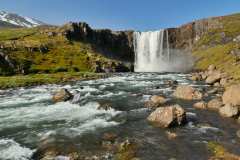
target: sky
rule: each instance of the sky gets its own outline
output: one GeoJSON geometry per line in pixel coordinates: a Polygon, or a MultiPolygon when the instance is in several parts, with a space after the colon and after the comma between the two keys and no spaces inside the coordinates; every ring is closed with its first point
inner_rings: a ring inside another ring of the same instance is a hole
{"type": "Polygon", "coordinates": [[[0,0],[0,10],[16,13],[38,19],[49,24],[61,25],[70,21],[78,22],[83,21],[87,22],[91,26],[95,28],[109,28],[115,30],[126,30],[130,29],[142,31],[150,30],[154,30],[171,27],[176,27],[185,23],[195,20],[208,17],[225,15],[240,12],[240,0],[0,0]]]}

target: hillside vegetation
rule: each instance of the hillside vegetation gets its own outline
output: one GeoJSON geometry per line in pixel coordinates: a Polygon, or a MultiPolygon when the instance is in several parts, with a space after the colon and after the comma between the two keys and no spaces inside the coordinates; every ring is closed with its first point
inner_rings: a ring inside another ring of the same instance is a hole
{"type": "Polygon", "coordinates": [[[45,73],[68,72],[90,72],[94,71],[94,66],[96,61],[101,61],[101,63],[109,63],[115,61],[106,58],[99,53],[98,53],[92,48],[90,44],[73,41],[69,41],[64,35],[63,31],[61,31],[61,28],[53,27],[40,27],[28,29],[24,28],[18,29],[0,29],[0,45],[5,54],[12,60],[17,67],[15,68],[17,73],[45,73]]]}
{"type": "Polygon", "coordinates": [[[197,57],[196,69],[206,69],[210,64],[214,64],[218,68],[227,73],[235,79],[240,81],[240,14],[233,14],[235,15],[226,16],[217,18],[220,24],[218,28],[211,29],[203,35],[199,41],[195,45],[193,51],[193,55],[197,57]]]}

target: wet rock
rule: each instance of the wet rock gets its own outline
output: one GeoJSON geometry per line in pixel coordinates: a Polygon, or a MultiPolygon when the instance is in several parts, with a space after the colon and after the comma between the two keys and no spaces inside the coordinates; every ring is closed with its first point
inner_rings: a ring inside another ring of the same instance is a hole
{"type": "Polygon", "coordinates": [[[214,88],[212,89],[206,93],[210,94],[215,94],[219,91],[218,90],[217,88],[214,88]]]}
{"type": "Polygon", "coordinates": [[[222,97],[224,105],[225,104],[227,104],[240,105],[240,85],[234,85],[230,86],[229,88],[227,88],[222,97]]]}
{"type": "Polygon", "coordinates": [[[154,126],[164,128],[176,126],[183,125],[186,121],[186,113],[184,109],[179,105],[175,104],[177,105],[175,105],[164,107],[157,108],[154,112],[151,113],[147,119],[150,123],[151,122],[154,126]]]}
{"type": "Polygon", "coordinates": [[[198,81],[202,80],[202,76],[198,73],[194,73],[193,75],[192,73],[192,77],[191,75],[190,80],[194,81],[198,81]]]}
{"type": "Polygon", "coordinates": [[[240,138],[240,131],[239,129],[236,133],[237,137],[240,138]]]}
{"type": "Polygon", "coordinates": [[[138,147],[138,144],[136,142],[128,140],[127,140],[123,142],[118,146],[118,151],[115,157],[115,159],[120,160],[130,160],[137,159],[136,155],[138,147]]]}
{"type": "Polygon", "coordinates": [[[219,111],[220,115],[224,116],[222,117],[227,117],[231,118],[232,117],[236,117],[239,113],[239,108],[236,106],[234,106],[230,104],[226,104],[226,105],[220,108],[219,111]]]}
{"type": "Polygon", "coordinates": [[[210,66],[209,64],[208,71],[214,71],[216,68],[216,66],[212,64],[210,66]]]}
{"type": "Polygon", "coordinates": [[[52,100],[55,102],[64,102],[72,99],[73,97],[73,95],[66,89],[63,88],[61,89],[53,95],[52,100]]]}
{"type": "Polygon", "coordinates": [[[104,133],[103,137],[101,138],[105,141],[107,141],[114,142],[118,136],[116,135],[118,134],[110,133],[104,133]]]}
{"type": "Polygon", "coordinates": [[[210,73],[206,80],[207,85],[208,84],[212,84],[211,85],[215,83],[220,81],[221,77],[221,72],[219,71],[212,71],[212,73],[210,73]]]}
{"type": "Polygon", "coordinates": [[[177,138],[177,134],[173,132],[168,131],[164,132],[166,133],[167,137],[169,140],[176,139],[177,138]]]}
{"type": "Polygon", "coordinates": [[[100,102],[99,105],[100,106],[96,109],[101,110],[107,110],[105,111],[112,109],[112,104],[109,102],[100,102]]]}
{"type": "Polygon", "coordinates": [[[199,109],[206,109],[207,108],[207,104],[203,101],[202,101],[195,103],[193,106],[194,108],[199,109]]]}
{"type": "Polygon", "coordinates": [[[221,86],[219,82],[216,82],[216,84],[215,82],[213,86],[216,87],[220,87],[221,86]]]}
{"type": "Polygon", "coordinates": [[[178,81],[174,80],[168,80],[164,81],[164,84],[171,86],[174,85],[178,85],[178,81]]]}
{"type": "Polygon", "coordinates": [[[159,107],[167,102],[167,99],[165,97],[157,95],[155,95],[151,97],[150,100],[145,103],[145,107],[150,108],[155,108],[159,107]]]}
{"type": "Polygon", "coordinates": [[[223,104],[221,100],[216,98],[211,100],[210,100],[207,105],[207,108],[213,110],[217,110],[223,106],[223,104]]]}
{"type": "Polygon", "coordinates": [[[178,86],[173,94],[176,98],[188,100],[198,100],[202,99],[203,96],[202,93],[190,86],[184,85],[180,85],[182,86],[178,86]]]}

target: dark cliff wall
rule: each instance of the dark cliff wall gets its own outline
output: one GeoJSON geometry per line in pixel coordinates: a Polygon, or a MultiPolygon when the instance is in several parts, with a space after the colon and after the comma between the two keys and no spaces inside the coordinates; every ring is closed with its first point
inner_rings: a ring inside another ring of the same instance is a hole
{"type": "Polygon", "coordinates": [[[65,24],[66,30],[66,37],[70,40],[85,42],[92,44],[96,50],[108,57],[120,60],[127,62],[133,62],[134,60],[133,43],[133,31],[112,31],[108,29],[93,29],[86,23],[70,23],[66,25],[65,24]]]}
{"type": "Polygon", "coordinates": [[[171,28],[167,29],[169,33],[169,40],[172,48],[177,49],[183,49],[191,51],[196,43],[200,40],[203,35],[211,31],[212,30],[219,29],[223,28],[222,19],[224,17],[216,17],[212,18],[200,20],[186,24],[177,28],[171,28]]]}

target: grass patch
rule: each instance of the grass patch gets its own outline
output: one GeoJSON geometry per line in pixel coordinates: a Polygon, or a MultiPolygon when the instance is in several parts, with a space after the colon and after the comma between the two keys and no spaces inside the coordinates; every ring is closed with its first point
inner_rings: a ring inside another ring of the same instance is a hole
{"type": "Polygon", "coordinates": [[[40,74],[24,75],[10,76],[4,77],[0,77],[0,89],[3,89],[21,87],[32,86],[46,84],[53,84],[64,83],[72,81],[80,80],[93,79],[100,78],[105,74],[96,73],[78,72],[74,73],[68,72],[62,72],[64,73],[46,74],[40,74]]]}

